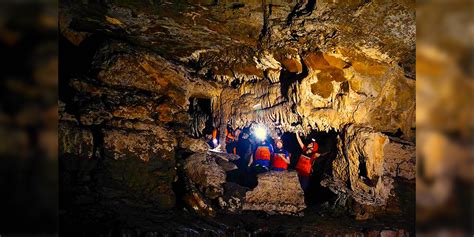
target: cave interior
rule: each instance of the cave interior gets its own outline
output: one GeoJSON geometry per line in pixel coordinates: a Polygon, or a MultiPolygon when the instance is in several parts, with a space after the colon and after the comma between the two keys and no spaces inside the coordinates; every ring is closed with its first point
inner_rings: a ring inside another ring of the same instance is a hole
{"type": "Polygon", "coordinates": [[[134,2],[125,0],[87,1],[61,1],[59,19],[59,123],[60,233],[141,236],[149,233],[161,235],[269,235],[370,234],[395,233],[401,236],[414,234],[415,172],[415,52],[414,1],[272,1],[213,1],[203,0],[134,2]],[[270,171],[258,174],[241,170],[235,164],[240,157],[225,151],[227,127],[252,132],[256,126],[265,126],[270,144],[279,137],[291,157],[288,171],[270,171]],[[314,162],[307,190],[302,190],[295,167],[302,152],[295,134],[301,132],[305,145],[315,140],[322,156],[314,162]],[[221,146],[217,151],[208,145],[214,129],[218,132],[216,138],[221,146]]]}

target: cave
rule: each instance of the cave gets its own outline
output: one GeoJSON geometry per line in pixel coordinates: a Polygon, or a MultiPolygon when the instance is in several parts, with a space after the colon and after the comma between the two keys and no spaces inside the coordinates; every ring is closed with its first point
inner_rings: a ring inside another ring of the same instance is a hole
{"type": "Polygon", "coordinates": [[[193,120],[191,128],[191,133],[194,138],[202,137],[206,134],[212,133],[213,128],[212,111],[212,104],[211,99],[207,98],[203,98],[191,97],[189,100],[189,109],[188,111],[191,116],[193,120]]]}
{"type": "Polygon", "coordinates": [[[136,1],[75,1],[61,0],[59,14],[60,38],[59,109],[60,233],[69,235],[176,236],[303,236],[336,235],[405,236],[414,234],[415,140],[415,92],[414,61],[415,45],[415,14],[414,1],[391,2],[377,1],[276,1],[136,1]],[[275,170],[276,144],[280,139],[290,161],[280,170],[275,170]],[[257,154],[257,150],[270,144],[273,152],[257,154]],[[309,168],[303,172],[299,162],[308,159],[309,168]]]}

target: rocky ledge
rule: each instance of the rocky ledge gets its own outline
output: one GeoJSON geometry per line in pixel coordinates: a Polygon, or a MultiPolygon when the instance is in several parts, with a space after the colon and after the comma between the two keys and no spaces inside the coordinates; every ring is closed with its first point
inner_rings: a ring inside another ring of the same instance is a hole
{"type": "Polygon", "coordinates": [[[306,208],[304,200],[304,193],[300,186],[296,172],[282,172],[273,171],[258,175],[258,185],[254,190],[247,192],[245,198],[243,206],[243,210],[252,210],[265,211],[266,213],[273,214],[279,213],[280,214],[303,215],[302,211],[306,208]]]}

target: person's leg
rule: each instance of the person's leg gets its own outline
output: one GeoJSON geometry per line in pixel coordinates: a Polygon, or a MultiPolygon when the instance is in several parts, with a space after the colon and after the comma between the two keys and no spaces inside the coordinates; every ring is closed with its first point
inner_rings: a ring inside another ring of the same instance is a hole
{"type": "Polygon", "coordinates": [[[298,175],[301,187],[303,190],[304,191],[306,192],[309,182],[309,177],[304,175],[298,175]]]}
{"type": "Polygon", "coordinates": [[[226,143],[226,152],[228,153],[232,153],[233,148],[231,143],[226,143]]]}

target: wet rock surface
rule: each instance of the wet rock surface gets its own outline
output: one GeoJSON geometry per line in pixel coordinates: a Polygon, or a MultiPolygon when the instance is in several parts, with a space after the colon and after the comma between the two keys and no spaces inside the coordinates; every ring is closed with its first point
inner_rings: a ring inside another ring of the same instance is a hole
{"type": "Polygon", "coordinates": [[[264,211],[270,214],[274,214],[278,213],[281,214],[300,215],[306,207],[304,200],[304,194],[299,184],[299,181],[296,172],[277,172],[273,171],[258,175],[258,185],[253,190],[246,193],[244,201],[243,210],[255,210],[264,211]]]}

